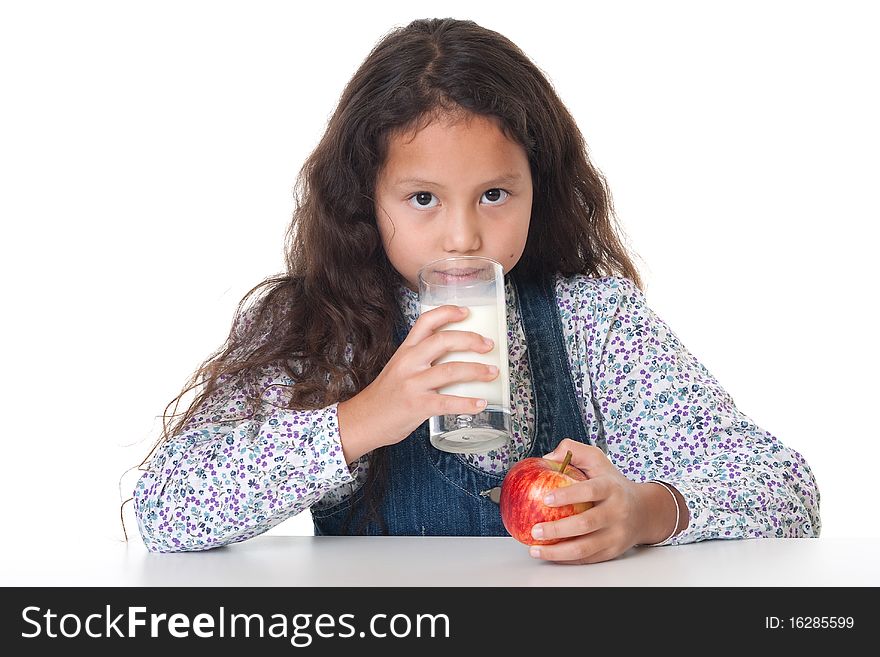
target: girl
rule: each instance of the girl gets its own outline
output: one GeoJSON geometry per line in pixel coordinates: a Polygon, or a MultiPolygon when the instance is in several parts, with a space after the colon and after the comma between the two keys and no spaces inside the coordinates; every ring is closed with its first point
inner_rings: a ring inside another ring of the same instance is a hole
{"type": "Polygon", "coordinates": [[[241,301],[226,344],[204,362],[174,401],[174,413],[133,493],[140,534],[151,551],[194,551],[244,541],[309,508],[316,534],[506,535],[497,506],[487,494],[518,459],[542,454],[559,461],[568,449],[590,479],[558,493],[549,504],[593,501],[587,512],[533,528],[534,538],[564,541],[530,548],[533,556],[551,561],[585,563],[612,559],[635,545],[679,544],[715,538],[816,537],[820,529],[817,486],[805,459],[751,421],[646,303],[639,275],[619,237],[606,181],[590,162],[579,128],[538,68],[508,39],[467,20],[418,20],[392,32],[376,46],[347,85],[322,140],[305,163],[296,186],[296,207],[287,238],[287,273],[258,283],[241,301]],[[428,261],[455,255],[481,255],[500,261],[505,270],[513,437],[509,445],[486,454],[448,454],[428,443],[426,420],[433,415],[476,413],[481,400],[438,394],[437,389],[455,382],[493,379],[499,374],[478,363],[431,364],[447,352],[491,350],[478,333],[437,330],[463,317],[463,309],[446,305],[418,315],[417,270],[428,261]],[[203,387],[183,415],[176,410],[184,393],[203,387]],[[247,309],[244,304],[260,287],[265,289],[247,309]]]}

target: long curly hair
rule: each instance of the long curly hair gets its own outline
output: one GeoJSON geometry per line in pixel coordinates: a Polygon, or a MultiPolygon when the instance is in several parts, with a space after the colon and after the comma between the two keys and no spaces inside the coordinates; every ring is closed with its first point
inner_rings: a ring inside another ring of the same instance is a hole
{"type": "MultiPolygon", "coordinates": [[[[539,68],[509,39],[470,20],[419,19],[388,32],[371,51],[346,86],[320,142],[301,167],[294,189],[295,209],[285,238],[286,272],[257,283],[240,301],[226,343],[208,357],[164,410],[162,435],[139,467],[165,442],[186,429],[204,403],[230,385],[246,390],[248,401],[239,420],[258,415],[265,391],[257,388],[258,374],[263,368],[280,365],[295,383],[287,387],[286,408],[316,409],[352,398],[374,380],[394,353],[393,331],[401,313],[395,291],[403,279],[386,257],[375,217],[374,190],[392,136],[418,130],[440,117],[467,114],[497,117],[507,137],[525,148],[532,173],[533,203],[526,246],[517,266],[525,273],[558,272],[564,275],[625,276],[642,289],[642,281],[621,239],[609,189],[602,174],[591,163],[585,141],[575,121],[539,68]],[[198,393],[185,412],[177,413],[182,398],[193,390],[198,393]]],[[[372,451],[364,493],[376,517],[387,468],[383,447],[372,451]]]]}

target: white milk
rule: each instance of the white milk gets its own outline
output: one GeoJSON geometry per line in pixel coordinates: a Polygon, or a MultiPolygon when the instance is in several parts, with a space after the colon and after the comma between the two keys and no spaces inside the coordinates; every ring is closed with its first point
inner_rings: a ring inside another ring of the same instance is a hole
{"type": "MultiPolygon", "coordinates": [[[[437,390],[442,394],[486,399],[489,407],[500,408],[509,413],[510,399],[508,361],[507,327],[503,313],[499,313],[497,305],[474,305],[458,302],[454,304],[469,308],[469,315],[462,321],[450,323],[438,330],[448,330],[471,331],[495,341],[493,348],[490,352],[451,351],[437,359],[434,364],[444,363],[452,361],[474,362],[494,365],[499,368],[499,375],[491,381],[470,381],[453,383],[437,390]]],[[[421,305],[421,313],[427,312],[439,306],[421,305]]]]}

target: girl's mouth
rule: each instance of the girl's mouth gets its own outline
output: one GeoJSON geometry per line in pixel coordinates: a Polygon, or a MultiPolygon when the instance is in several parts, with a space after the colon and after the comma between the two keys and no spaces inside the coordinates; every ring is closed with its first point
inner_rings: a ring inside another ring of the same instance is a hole
{"type": "Polygon", "coordinates": [[[444,280],[455,281],[465,280],[472,277],[480,271],[478,268],[459,268],[457,269],[450,269],[438,273],[444,280]]]}

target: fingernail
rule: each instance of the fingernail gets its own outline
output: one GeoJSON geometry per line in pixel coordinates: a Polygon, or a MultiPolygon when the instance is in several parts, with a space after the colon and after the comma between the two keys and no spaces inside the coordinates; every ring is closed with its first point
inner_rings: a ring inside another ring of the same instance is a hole
{"type": "Polygon", "coordinates": [[[536,547],[531,547],[529,550],[530,557],[531,556],[535,558],[540,558],[541,554],[541,552],[540,548],[536,547]]]}
{"type": "Polygon", "coordinates": [[[494,346],[494,341],[490,339],[486,338],[483,339],[486,345],[490,347],[494,346]]]}
{"type": "Polygon", "coordinates": [[[495,365],[490,365],[488,368],[490,374],[497,374],[499,370],[498,367],[494,366],[495,365]]]}
{"type": "Polygon", "coordinates": [[[532,528],[532,538],[539,539],[543,538],[544,533],[542,525],[537,525],[532,528]]]}
{"type": "Polygon", "coordinates": [[[543,455],[542,459],[543,458],[548,458],[552,456],[553,456],[553,452],[543,455]]]}
{"type": "Polygon", "coordinates": [[[483,408],[487,406],[487,400],[483,399],[479,399],[481,400],[478,400],[477,405],[479,408],[483,408]]]}
{"type": "Polygon", "coordinates": [[[545,496],[543,501],[545,505],[552,505],[555,501],[555,497],[553,494],[549,494],[545,496]]]}

